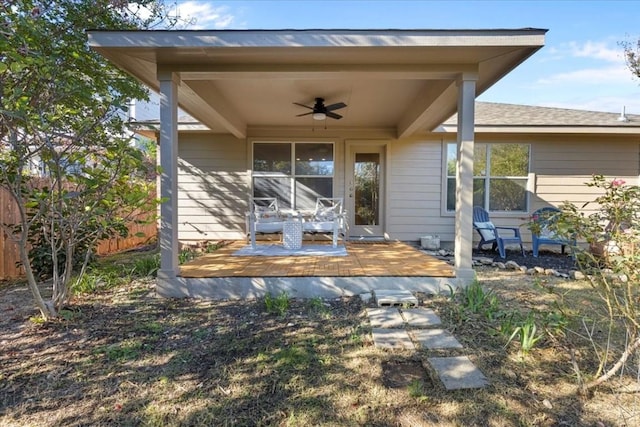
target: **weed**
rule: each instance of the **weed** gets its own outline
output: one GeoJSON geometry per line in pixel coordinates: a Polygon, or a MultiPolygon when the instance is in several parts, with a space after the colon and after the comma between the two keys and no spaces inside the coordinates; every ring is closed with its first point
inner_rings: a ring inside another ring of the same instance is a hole
{"type": "Polygon", "coordinates": [[[534,348],[536,344],[543,336],[537,333],[537,329],[536,320],[532,312],[523,321],[520,325],[515,328],[508,340],[506,345],[508,345],[513,339],[517,337],[520,344],[520,351],[523,356],[525,356],[534,348]]]}
{"type": "Polygon", "coordinates": [[[311,364],[314,358],[307,348],[299,346],[289,346],[281,349],[274,354],[276,363],[277,361],[277,366],[284,368],[289,367],[297,369],[301,369],[311,364]]]}
{"type": "Polygon", "coordinates": [[[154,321],[149,321],[139,325],[139,329],[142,331],[150,333],[157,334],[163,331],[164,327],[163,326],[160,322],[154,321]]]}
{"type": "Polygon", "coordinates": [[[358,345],[362,345],[364,341],[363,338],[363,334],[364,332],[360,326],[355,326],[352,330],[349,336],[349,340],[354,344],[358,345]]]}
{"type": "Polygon", "coordinates": [[[325,304],[324,300],[320,297],[315,297],[308,300],[307,305],[309,312],[315,313],[325,318],[331,317],[330,316],[331,309],[325,304]]]}
{"type": "Polygon", "coordinates": [[[461,302],[463,309],[475,314],[482,314],[489,320],[493,320],[498,316],[499,308],[499,301],[496,295],[491,290],[485,291],[481,284],[476,280],[467,287],[462,289],[460,293],[462,301],[461,302]]]}
{"type": "Polygon", "coordinates": [[[136,259],[133,264],[133,269],[132,274],[137,277],[155,277],[160,267],[160,255],[158,254],[151,255],[136,259]]]}
{"type": "Polygon", "coordinates": [[[288,294],[283,290],[278,296],[274,296],[270,293],[265,296],[264,301],[267,312],[271,314],[276,314],[282,317],[286,314],[290,303],[288,294]]]}
{"type": "Polygon", "coordinates": [[[182,264],[181,265],[194,259],[197,257],[197,253],[193,250],[188,248],[183,248],[180,252],[178,256],[179,264],[182,264]]]}
{"type": "Polygon", "coordinates": [[[425,391],[425,387],[423,381],[415,379],[409,383],[407,387],[409,396],[416,399],[418,402],[422,402],[428,400],[425,391]]]}
{"type": "Polygon", "coordinates": [[[544,327],[550,334],[563,336],[568,325],[569,321],[566,314],[560,310],[553,310],[544,314],[543,323],[544,327]]]}
{"type": "Polygon", "coordinates": [[[120,271],[117,270],[117,266],[96,266],[87,271],[80,277],[73,281],[71,288],[75,294],[80,294],[93,292],[99,289],[110,289],[118,286],[127,280],[127,277],[122,275],[120,271]]]}
{"type": "Polygon", "coordinates": [[[95,350],[95,353],[99,354],[103,354],[111,361],[123,361],[136,359],[140,354],[142,344],[140,341],[130,340],[126,340],[119,343],[100,347],[95,350]]]}
{"type": "Polygon", "coordinates": [[[37,325],[42,325],[46,323],[46,321],[42,316],[38,315],[37,316],[33,316],[29,318],[29,321],[34,324],[37,325]]]}
{"type": "Polygon", "coordinates": [[[500,335],[508,339],[514,332],[522,321],[520,314],[516,311],[510,311],[503,314],[498,325],[497,330],[500,335]]]}
{"type": "Polygon", "coordinates": [[[205,253],[210,253],[214,252],[224,245],[220,243],[213,243],[209,242],[204,250],[205,253]]]}
{"type": "Polygon", "coordinates": [[[65,320],[67,321],[71,321],[77,319],[81,317],[81,313],[80,312],[67,309],[61,309],[59,312],[59,316],[65,320]]]}
{"type": "Polygon", "coordinates": [[[202,328],[200,329],[196,329],[193,333],[193,337],[195,340],[202,341],[208,336],[210,330],[202,328]]]}

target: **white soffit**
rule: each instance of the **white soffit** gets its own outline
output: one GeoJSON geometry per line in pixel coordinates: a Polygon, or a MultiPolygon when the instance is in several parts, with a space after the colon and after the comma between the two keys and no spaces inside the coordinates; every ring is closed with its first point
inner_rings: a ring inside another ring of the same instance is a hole
{"type": "Polygon", "coordinates": [[[457,100],[456,81],[463,74],[477,76],[477,95],[481,93],[543,46],[546,29],[518,29],[513,30],[258,30],[184,31],[89,31],[89,43],[92,48],[154,90],[159,90],[158,71],[177,72],[181,80],[178,94],[179,106],[216,132],[227,132],[243,138],[250,127],[297,127],[311,124],[309,117],[295,117],[306,111],[292,103],[311,104],[316,97],[324,98],[327,104],[344,101],[348,107],[339,111],[343,118],[326,122],[333,128],[394,128],[400,137],[433,129],[456,111],[457,100]]]}

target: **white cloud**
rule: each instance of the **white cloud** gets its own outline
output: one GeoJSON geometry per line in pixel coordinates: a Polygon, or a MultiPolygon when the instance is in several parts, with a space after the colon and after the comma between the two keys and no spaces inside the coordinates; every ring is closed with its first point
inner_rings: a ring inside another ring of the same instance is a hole
{"type": "Polygon", "coordinates": [[[186,29],[223,29],[227,28],[233,24],[235,19],[234,15],[230,12],[228,6],[213,6],[212,2],[198,1],[187,1],[178,3],[176,7],[177,12],[181,19],[188,22],[186,29]]]}
{"type": "Polygon", "coordinates": [[[589,41],[582,43],[572,42],[568,44],[570,54],[574,57],[593,59],[616,63],[624,62],[623,51],[621,47],[613,48],[609,47],[606,42],[596,42],[589,41]]]}
{"type": "Polygon", "coordinates": [[[537,84],[552,85],[558,84],[591,85],[599,85],[617,83],[615,84],[631,82],[632,78],[631,71],[623,64],[613,66],[609,66],[600,68],[587,68],[553,74],[541,78],[537,80],[537,84]]]}

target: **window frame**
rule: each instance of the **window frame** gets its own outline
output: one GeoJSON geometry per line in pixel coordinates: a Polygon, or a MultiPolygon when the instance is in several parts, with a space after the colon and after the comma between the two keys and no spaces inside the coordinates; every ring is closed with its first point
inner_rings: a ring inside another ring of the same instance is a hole
{"type": "MultiPolygon", "coordinates": [[[[249,191],[251,197],[255,197],[255,178],[266,178],[285,179],[289,180],[288,190],[290,195],[290,200],[281,200],[281,204],[291,207],[283,209],[292,211],[301,210],[312,210],[314,207],[304,208],[295,206],[298,202],[297,185],[298,179],[331,179],[331,195],[323,195],[320,197],[334,197],[335,193],[336,175],[336,142],[324,140],[317,141],[277,140],[256,140],[251,142],[249,158],[250,176],[249,191]],[[331,161],[332,163],[331,174],[302,174],[298,175],[296,169],[296,147],[304,144],[327,144],[331,146],[331,161]],[[291,173],[254,171],[255,151],[255,144],[289,144],[291,147],[290,153],[291,173]]],[[[277,195],[280,200],[281,195],[277,195]]]]}
{"type": "MultiPolygon", "coordinates": [[[[510,144],[526,146],[528,149],[527,171],[525,175],[519,176],[485,175],[476,175],[474,171],[473,181],[484,180],[483,190],[484,190],[483,206],[488,212],[503,216],[521,216],[529,212],[531,205],[531,183],[534,176],[531,170],[532,162],[532,144],[528,142],[506,141],[502,142],[475,142],[474,149],[478,146],[483,145],[487,147],[485,152],[486,160],[486,169],[490,174],[491,168],[491,146],[504,145],[510,144]],[[525,190],[525,210],[489,210],[491,179],[506,179],[512,181],[519,181],[524,183],[523,187],[525,190]]],[[[456,175],[449,175],[448,163],[449,149],[451,145],[457,147],[457,142],[443,141],[443,155],[442,162],[443,166],[442,193],[442,214],[446,216],[455,216],[455,210],[448,210],[448,204],[449,180],[453,179],[455,183],[456,175]]]]}

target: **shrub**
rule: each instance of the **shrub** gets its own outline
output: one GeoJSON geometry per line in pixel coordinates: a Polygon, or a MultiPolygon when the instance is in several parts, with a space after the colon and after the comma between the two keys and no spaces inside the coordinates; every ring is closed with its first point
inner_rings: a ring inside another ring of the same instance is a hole
{"type": "MultiPolygon", "coordinates": [[[[610,333],[602,335],[603,342],[596,342],[597,338],[591,334],[587,334],[597,358],[600,363],[593,380],[579,385],[580,391],[584,392],[603,383],[622,369],[628,359],[640,346],[640,253],[637,248],[640,235],[640,186],[628,185],[621,179],[607,180],[602,176],[594,176],[593,180],[585,185],[600,189],[600,195],[592,203],[596,204],[593,213],[586,215],[582,210],[591,203],[584,204],[581,208],[566,202],[562,207],[562,215],[556,223],[554,231],[565,238],[574,235],[588,243],[588,249],[574,248],[578,266],[600,298],[604,321],[608,322],[610,333]],[[620,331],[621,342],[613,343],[614,335],[612,331],[620,331]]],[[[577,361],[573,362],[576,370],[577,361]]]]}

